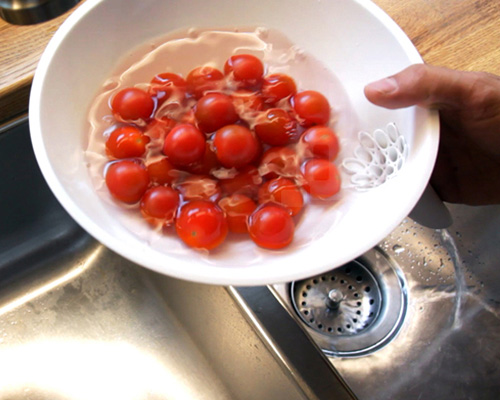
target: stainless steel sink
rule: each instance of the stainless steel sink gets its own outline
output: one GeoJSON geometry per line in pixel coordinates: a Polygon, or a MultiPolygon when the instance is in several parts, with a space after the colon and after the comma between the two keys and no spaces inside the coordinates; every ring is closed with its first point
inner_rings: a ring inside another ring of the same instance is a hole
{"type": "Polygon", "coordinates": [[[165,277],[131,263],[110,251],[80,229],[53,198],[38,169],[30,144],[26,120],[3,129],[0,135],[0,352],[0,399],[285,399],[355,399],[365,400],[470,399],[497,399],[500,392],[500,264],[500,206],[472,207],[448,205],[455,222],[448,230],[427,229],[408,218],[374,249],[343,267],[307,280],[270,286],[237,288],[196,284],[165,277]]]}
{"type": "Polygon", "coordinates": [[[44,182],[33,155],[26,120],[6,128],[0,136],[0,389],[0,399],[107,399],[315,399],[332,398],[345,400],[354,398],[337,373],[267,288],[248,288],[242,295],[234,288],[196,284],[165,277],[133,264],[116,255],[86,234],[59,205],[44,182]]]}
{"type": "MultiPolygon", "coordinates": [[[[299,316],[298,321],[305,326],[311,336],[323,349],[337,370],[360,400],[411,399],[498,399],[500,392],[500,206],[475,207],[448,205],[455,223],[447,230],[436,230],[425,228],[408,218],[373,250],[358,260],[369,268],[378,280],[382,296],[380,312],[364,329],[338,332],[333,324],[332,333],[340,333],[332,338],[323,322],[321,331],[316,318],[311,324],[303,315],[318,317],[318,310],[309,305],[309,300],[297,306],[291,284],[275,285],[273,290],[283,301],[291,315],[299,316]],[[390,304],[394,303],[394,289],[399,287],[401,306],[388,310],[390,304]],[[384,337],[376,334],[389,319],[393,324],[384,337]],[[340,352],[346,344],[352,347],[350,352],[340,352]],[[393,281],[388,286],[387,277],[393,281]],[[401,313],[400,319],[394,314],[401,313]],[[370,338],[375,341],[365,343],[370,338]]],[[[354,292],[361,296],[365,283],[364,279],[357,284],[345,280],[344,291],[345,311],[353,305],[348,294],[354,292]]],[[[304,282],[314,289],[314,280],[318,286],[331,275],[324,274],[304,282]]],[[[340,279],[347,266],[331,272],[340,279]]],[[[323,304],[326,304],[328,290],[323,290],[323,304]]],[[[337,316],[340,312],[330,309],[328,313],[337,316]]]]}

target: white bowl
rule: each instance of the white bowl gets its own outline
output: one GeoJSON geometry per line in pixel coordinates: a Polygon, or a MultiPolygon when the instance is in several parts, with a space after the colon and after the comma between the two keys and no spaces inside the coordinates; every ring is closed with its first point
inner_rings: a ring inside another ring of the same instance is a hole
{"type": "Polygon", "coordinates": [[[416,49],[397,25],[380,9],[370,1],[342,0],[331,1],[277,0],[236,1],[232,0],[186,0],[173,3],[160,0],[87,0],[60,27],[42,55],[33,81],[29,112],[32,141],[40,168],[51,189],[66,210],[85,230],[110,249],[140,265],[162,273],[184,279],[214,284],[257,285],[291,281],[319,274],[352,260],[376,245],[404,219],[416,204],[428,183],[436,158],[439,134],[437,113],[414,107],[399,110],[386,110],[370,104],[364,97],[363,88],[367,83],[394,73],[411,64],[423,62],[416,49]],[[134,223],[130,224],[119,207],[99,195],[89,175],[85,152],[88,139],[87,112],[97,92],[121,59],[135,47],[171,31],[187,28],[230,28],[251,26],[271,28],[282,32],[297,46],[318,60],[339,79],[343,90],[338,96],[348,105],[340,134],[344,144],[340,159],[363,157],[364,149],[355,153],[355,134],[361,130],[370,133],[394,123],[406,144],[403,167],[368,190],[356,190],[344,171],[342,192],[332,204],[308,207],[298,224],[295,242],[283,251],[268,251],[257,247],[249,240],[231,239],[218,250],[208,254],[190,250],[173,238],[143,238],[134,223]],[[350,140],[342,137],[343,130],[350,140]]]}

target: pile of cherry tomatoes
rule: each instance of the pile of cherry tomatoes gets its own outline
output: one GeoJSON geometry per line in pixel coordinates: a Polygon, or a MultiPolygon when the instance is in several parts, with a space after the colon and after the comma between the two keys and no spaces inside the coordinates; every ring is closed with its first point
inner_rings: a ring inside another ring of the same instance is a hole
{"type": "Polygon", "coordinates": [[[173,226],[180,239],[190,247],[210,250],[220,245],[229,232],[246,233],[259,246],[270,249],[284,248],[293,240],[296,219],[304,206],[304,191],[313,198],[328,199],[340,190],[340,178],[334,162],[339,150],[338,138],[329,126],[331,110],[328,101],[320,92],[310,90],[298,91],[293,78],[284,74],[266,74],[262,61],[249,53],[231,56],[221,70],[208,66],[195,67],[185,78],[175,73],[159,73],[143,89],[138,86],[121,89],[109,100],[116,122],[115,128],[106,139],[106,152],[110,161],[105,169],[105,182],[112,196],[121,203],[138,204],[142,216],[154,225],[173,226]]]}

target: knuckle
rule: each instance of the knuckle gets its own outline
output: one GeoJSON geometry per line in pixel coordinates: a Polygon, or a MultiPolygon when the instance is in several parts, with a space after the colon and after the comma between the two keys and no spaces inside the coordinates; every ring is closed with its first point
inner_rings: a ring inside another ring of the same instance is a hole
{"type": "Polygon", "coordinates": [[[468,73],[470,80],[468,103],[469,110],[475,115],[476,119],[488,119],[500,115],[500,78],[494,75],[484,72],[471,72],[468,73]]]}
{"type": "Polygon", "coordinates": [[[427,65],[423,64],[415,64],[410,67],[411,68],[411,72],[414,78],[418,81],[420,81],[427,78],[428,76],[429,71],[429,67],[427,65]]]}

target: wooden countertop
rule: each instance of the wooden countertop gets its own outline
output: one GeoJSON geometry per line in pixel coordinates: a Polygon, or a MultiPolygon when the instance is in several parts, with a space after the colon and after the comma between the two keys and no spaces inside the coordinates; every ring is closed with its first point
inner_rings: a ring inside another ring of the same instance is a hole
{"type": "MultiPolygon", "coordinates": [[[[500,1],[491,0],[373,0],[387,12],[406,33],[427,63],[465,70],[481,70],[500,75],[500,1]]],[[[51,21],[31,26],[12,26],[0,20],[0,96],[0,124],[26,112],[28,107],[28,100],[31,81],[38,61],[46,45],[59,26],[71,11],[51,21]]],[[[82,4],[83,0],[75,8],[82,4]]]]}
{"type": "Polygon", "coordinates": [[[10,25],[0,18],[0,124],[27,112],[30,87],[37,64],[42,53],[54,33],[71,12],[86,0],[82,0],[77,6],[55,19],[39,24],[23,26],[10,25]]]}

